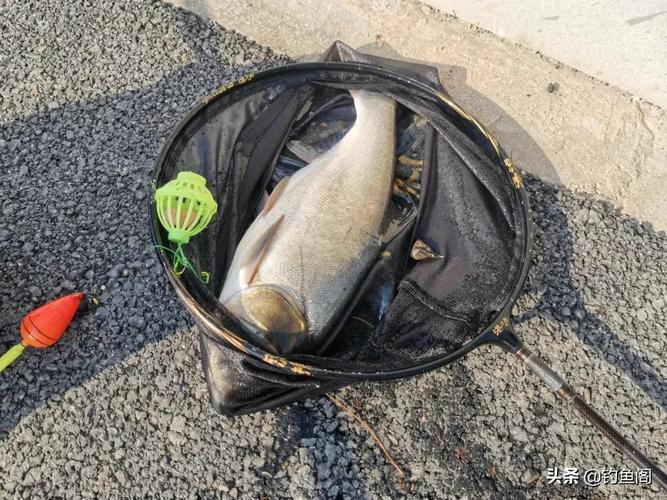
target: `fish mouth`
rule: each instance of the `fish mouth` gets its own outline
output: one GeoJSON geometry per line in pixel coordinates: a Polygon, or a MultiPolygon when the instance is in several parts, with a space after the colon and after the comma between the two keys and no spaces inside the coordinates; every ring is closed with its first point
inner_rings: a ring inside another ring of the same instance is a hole
{"type": "Polygon", "coordinates": [[[274,354],[284,354],[296,351],[304,344],[308,337],[308,324],[304,314],[291,293],[283,287],[265,284],[256,284],[243,289],[228,299],[223,305],[241,322],[257,345],[274,354]]]}

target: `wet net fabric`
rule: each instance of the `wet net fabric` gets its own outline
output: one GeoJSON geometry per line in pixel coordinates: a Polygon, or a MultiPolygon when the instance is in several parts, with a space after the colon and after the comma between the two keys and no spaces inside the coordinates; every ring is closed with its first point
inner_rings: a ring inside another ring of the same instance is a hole
{"type": "MultiPolygon", "coordinates": [[[[412,181],[412,194],[393,197],[385,225],[384,256],[367,269],[361,284],[350,298],[342,314],[331,321],[322,340],[307,353],[286,356],[291,360],[334,371],[371,373],[418,365],[451,353],[479,334],[507,301],[518,282],[525,217],[507,173],[489,142],[474,126],[429,94],[399,82],[357,72],[345,72],[333,66],[316,71],[297,71],[242,85],[209,102],[189,120],[172,142],[156,177],[159,186],[186,169],[203,174],[220,208],[210,227],[187,246],[187,255],[198,267],[211,273],[208,285],[185,273],[181,278],[186,289],[210,318],[242,338],[248,335],[217,301],[232,256],[242,234],[254,218],[265,192],[337,141],[354,122],[354,108],[347,89],[363,88],[385,93],[398,101],[397,158],[396,176],[403,187],[412,181]],[[415,261],[408,254],[414,241],[419,239],[444,258],[415,261]]],[[[268,408],[344,386],[346,381],[292,375],[250,357],[224,342],[203,325],[201,340],[202,359],[214,407],[224,414],[233,415],[268,408]]],[[[374,64],[425,83],[443,93],[435,68],[365,56],[337,43],[323,56],[326,61],[351,61],[374,64]]]]}

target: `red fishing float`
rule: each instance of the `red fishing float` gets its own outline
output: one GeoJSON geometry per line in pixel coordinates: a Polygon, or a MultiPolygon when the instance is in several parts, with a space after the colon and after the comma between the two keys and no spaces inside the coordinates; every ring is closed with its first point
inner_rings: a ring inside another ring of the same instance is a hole
{"type": "Polygon", "coordinates": [[[49,302],[31,311],[22,319],[20,327],[22,341],[8,350],[0,359],[0,373],[24,352],[26,347],[43,348],[51,347],[60,339],[73,319],[79,307],[83,294],[79,292],[49,302]]]}

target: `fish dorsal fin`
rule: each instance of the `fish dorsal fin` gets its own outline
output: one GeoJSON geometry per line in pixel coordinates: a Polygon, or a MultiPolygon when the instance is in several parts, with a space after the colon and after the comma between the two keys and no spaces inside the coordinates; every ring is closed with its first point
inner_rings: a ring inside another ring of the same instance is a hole
{"type": "Polygon", "coordinates": [[[284,192],[287,186],[289,180],[288,176],[280,180],[277,185],[276,185],[266,201],[259,215],[263,216],[269,213],[269,211],[273,208],[283,192],[284,192]]]}
{"type": "Polygon", "coordinates": [[[240,282],[242,286],[248,286],[253,282],[266,255],[272,241],[280,225],[284,218],[282,214],[277,220],[267,227],[265,231],[248,252],[240,268],[240,282]]]}

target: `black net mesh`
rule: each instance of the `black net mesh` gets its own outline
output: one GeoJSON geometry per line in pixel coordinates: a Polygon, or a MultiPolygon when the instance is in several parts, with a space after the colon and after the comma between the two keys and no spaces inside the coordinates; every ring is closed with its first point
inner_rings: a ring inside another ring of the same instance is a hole
{"type": "MultiPolygon", "coordinates": [[[[376,373],[416,366],[448,355],[479,335],[511,296],[519,281],[526,218],[511,179],[491,142],[475,125],[444,104],[434,92],[401,80],[406,75],[444,94],[433,68],[363,56],[338,43],[324,55],[327,61],[355,61],[375,64],[394,71],[394,76],[333,65],[317,65],[276,72],[233,88],[212,99],[192,115],[168,145],[156,173],[156,185],[162,185],[185,169],[203,174],[220,207],[210,227],[186,246],[186,253],[199,269],[209,271],[212,279],[207,286],[188,273],[176,279],[194,302],[185,302],[193,310],[205,311],[208,319],[202,338],[202,356],[215,408],[230,415],[261,409],[334,388],[344,383],[285,373],[282,368],[251,358],[214,333],[211,322],[244,340],[250,337],[217,301],[232,255],[244,231],[252,221],[265,192],[337,142],[354,122],[354,108],[347,89],[363,88],[385,93],[399,102],[395,178],[398,184],[385,220],[384,258],[379,258],[367,272],[341,316],[334,318],[319,342],[309,352],[285,356],[290,360],[330,371],[376,373]],[[415,261],[408,256],[414,240],[421,240],[443,258],[415,261]]],[[[156,226],[156,242],[166,244],[166,235],[156,226]]]]}

